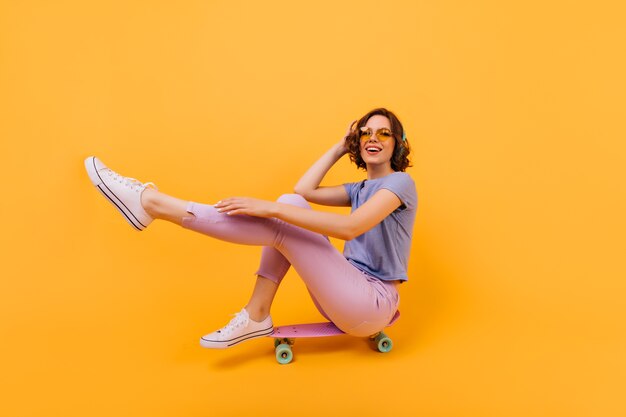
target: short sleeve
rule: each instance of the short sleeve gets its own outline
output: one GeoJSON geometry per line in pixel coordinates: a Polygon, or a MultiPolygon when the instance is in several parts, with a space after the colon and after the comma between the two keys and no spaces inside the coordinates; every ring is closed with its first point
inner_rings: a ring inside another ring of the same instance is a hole
{"type": "Polygon", "coordinates": [[[407,173],[397,173],[395,174],[389,175],[384,183],[380,188],[388,189],[398,197],[406,208],[415,209],[417,205],[417,196],[415,184],[412,178],[407,173]]]}
{"type": "Polygon", "coordinates": [[[349,197],[351,202],[354,201],[355,191],[356,193],[358,182],[353,182],[355,183],[347,183],[343,184],[344,187],[349,197]]]}

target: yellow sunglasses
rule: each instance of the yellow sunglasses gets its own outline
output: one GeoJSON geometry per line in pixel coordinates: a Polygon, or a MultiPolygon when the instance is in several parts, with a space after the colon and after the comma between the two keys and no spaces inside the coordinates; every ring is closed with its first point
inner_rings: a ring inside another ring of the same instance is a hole
{"type": "Polygon", "coordinates": [[[367,141],[371,139],[372,135],[375,135],[379,141],[383,142],[392,139],[393,135],[390,129],[386,128],[381,128],[376,130],[376,132],[372,132],[372,129],[364,126],[360,128],[360,134],[359,136],[361,141],[367,141]]]}

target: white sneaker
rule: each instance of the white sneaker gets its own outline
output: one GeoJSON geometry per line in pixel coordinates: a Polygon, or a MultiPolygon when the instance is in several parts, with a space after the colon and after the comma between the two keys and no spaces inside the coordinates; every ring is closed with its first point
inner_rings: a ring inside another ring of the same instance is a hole
{"type": "Polygon", "coordinates": [[[272,321],[270,315],[261,322],[257,322],[250,319],[248,313],[244,308],[223,328],[214,332],[204,336],[200,340],[201,347],[218,349],[230,347],[244,341],[250,340],[256,338],[268,336],[273,334],[274,330],[272,321]]]}
{"type": "Polygon", "coordinates": [[[146,187],[157,188],[153,183],[144,183],[132,178],[124,177],[108,168],[97,157],[91,156],[85,159],[85,167],[91,181],[96,187],[119,211],[124,217],[129,224],[139,231],[144,229],[154,220],[144,209],[141,203],[141,194],[146,187]]]}

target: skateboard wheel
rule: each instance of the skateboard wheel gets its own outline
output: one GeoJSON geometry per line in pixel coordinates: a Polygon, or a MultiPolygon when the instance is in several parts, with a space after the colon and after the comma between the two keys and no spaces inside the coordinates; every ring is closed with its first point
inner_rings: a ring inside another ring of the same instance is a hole
{"type": "Polygon", "coordinates": [[[374,340],[379,351],[383,353],[389,352],[392,348],[393,346],[393,342],[388,336],[381,332],[380,334],[376,336],[375,340],[374,340]]]}
{"type": "Polygon", "coordinates": [[[277,361],[281,364],[287,364],[291,362],[293,358],[293,354],[291,348],[288,344],[279,344],[276,348],[276,357],[277,361]]]}

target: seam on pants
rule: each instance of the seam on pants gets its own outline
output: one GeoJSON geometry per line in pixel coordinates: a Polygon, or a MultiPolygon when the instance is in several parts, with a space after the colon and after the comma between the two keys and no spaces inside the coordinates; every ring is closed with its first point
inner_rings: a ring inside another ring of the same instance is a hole
{"type": "Polygon", "coordinates": [[[193,214],[193,216],[187,216],[182,218],[182,224],[198,222],[196,223],[219,223],[227,220],[228,218],[226,214],[216,212],[215,215],[202,216],[199,212],[196,202],[189,202],[186,208],[186,212],[193,214]]]}
{"type": "MultiPolygon", "coordinates": [[[[264,271],[259,269],[255,273],[255,275],[264,277],[278,284],[281,280],[277,275],[270,273],[264,271]]],[[[283,275],[284,276],[288,270],[290,268],[287,268],[287,269],[283,275]]]]}

